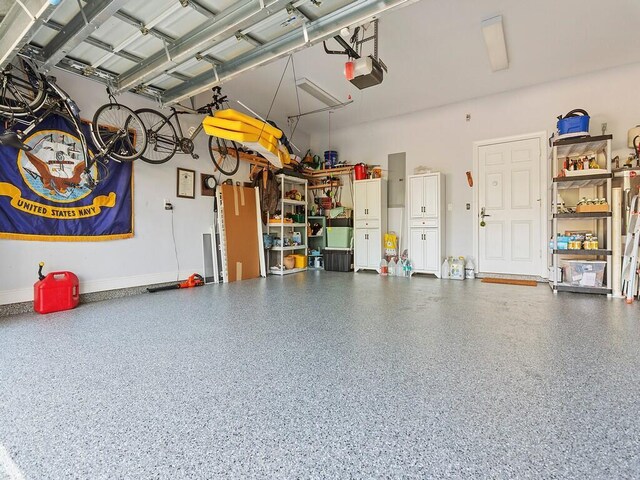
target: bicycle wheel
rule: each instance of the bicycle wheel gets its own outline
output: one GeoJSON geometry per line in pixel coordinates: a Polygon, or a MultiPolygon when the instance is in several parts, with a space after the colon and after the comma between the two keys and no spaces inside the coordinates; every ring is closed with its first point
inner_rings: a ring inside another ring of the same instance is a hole
{"type": "Polygon", "coordinates": [[[142,121],[132,109],[119,104],[111,103],[101,106],[95,113],[91,129],[94,141],[100,149],[105,151],[105,155],[124,162],[134,161],[142,155],[147,145],[147,133],[142,121]]]}
{"type": "Polygon", "coordinates": [[[239,155],[238,148],[235,142],[217,137],[213,136],[209,136],[209,150],[210,156],[216,168],[224,175],[231,176],[235,174],[239,167],[239,155]]]}
{"type": "Polygon", "coordinates": [[[33,64],[25,59],[19,58],[0,72],[0,114],[11,115],[21,117],[29,114],[38,109],[44,101],[46,96],[45,89],[45,81],[43,76],[39,74],[33,64]]]}
{"type": "Polygon", "coordinates": [[[159,164],[166,163],[175,155],[179,140],[174,127],[166,116],[152,109],[140,109],[135,112],[141,119],[147,133],[147,146],[140,158],[142,160],[151,164],[159,164]]]}

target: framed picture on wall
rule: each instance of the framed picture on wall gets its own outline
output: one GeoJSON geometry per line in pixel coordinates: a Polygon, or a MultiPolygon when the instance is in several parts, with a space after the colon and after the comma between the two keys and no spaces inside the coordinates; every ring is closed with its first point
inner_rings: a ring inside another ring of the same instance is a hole
{"type": "Polygon", "coordinates": [[[177,197],[184,198],[195,198],[195,184],[196,172],[193,170],[185,169],[178,167],[177,170],[177,197]]]}

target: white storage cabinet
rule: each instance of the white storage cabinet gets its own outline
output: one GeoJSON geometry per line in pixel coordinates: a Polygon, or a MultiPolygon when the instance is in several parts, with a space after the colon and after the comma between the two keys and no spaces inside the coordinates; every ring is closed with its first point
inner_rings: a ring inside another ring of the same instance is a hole
{"type": "Polygon", "coordinates": [[[409,256],[412,262],[414,273],[420,273],[433,274],[440,279],[441,273],[441,265],[444,257],[445,233],[445,190],[444,175],[440,173],[409,176],[408,212],[409,222],[409,256]]]}
{"type": "Polygon", "coordinates": [[[372,179],[354,181],[354,271],[365,269],[378,269],[383,255],[383,236],[387,228],[387,185],[385,179],[372,179]]]}

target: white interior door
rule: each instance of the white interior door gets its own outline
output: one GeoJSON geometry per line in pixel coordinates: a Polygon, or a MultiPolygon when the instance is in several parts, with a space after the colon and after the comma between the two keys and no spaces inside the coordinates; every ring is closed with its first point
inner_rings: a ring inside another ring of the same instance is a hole
{"type": "Polygon", "coordinates": [[[540,242],[541,214],[540,171],[541,156],[539,139],[527,139],[517,141],[481,146],[478,151],[479,203],[479,247],[478,270],[483,273],[495,273],[529,275],[539,275],[542,258],[542,246],[540,242]],[[481,226],[483,210],[485,226],[481,226]]]}

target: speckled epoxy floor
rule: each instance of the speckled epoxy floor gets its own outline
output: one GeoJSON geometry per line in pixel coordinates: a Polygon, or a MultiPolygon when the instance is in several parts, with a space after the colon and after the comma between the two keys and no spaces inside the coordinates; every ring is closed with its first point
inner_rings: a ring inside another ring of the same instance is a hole
{"type": "Polygon", "coordinates": [[[27,478],[137,479],[148,478],[632,478],[640,478],[640,305],[626,306],[622,301],[570,294],[554,296],[544,284],[535,288],[417,278],[381,278],[372,274],[312,273],[123,298],[84,305],[73,311],[42,316],[22,315],[0,319],[0,442],[27,478]]]}

